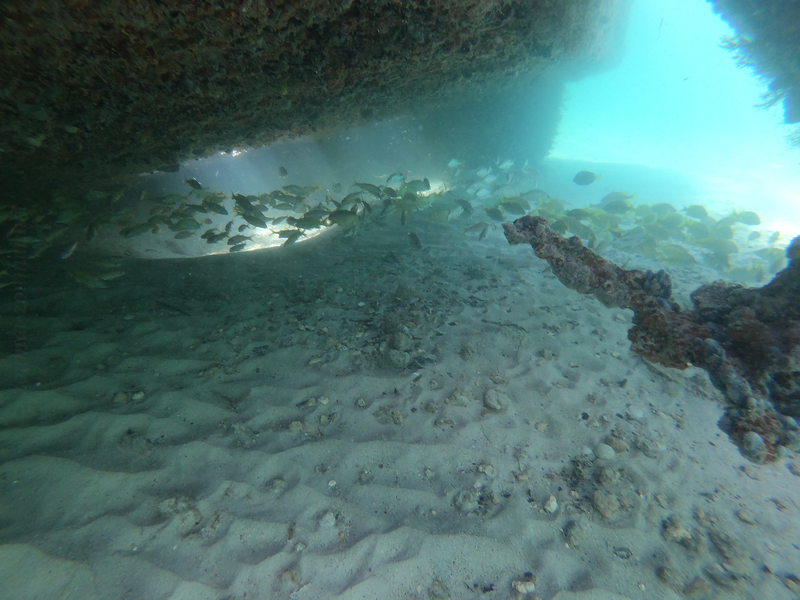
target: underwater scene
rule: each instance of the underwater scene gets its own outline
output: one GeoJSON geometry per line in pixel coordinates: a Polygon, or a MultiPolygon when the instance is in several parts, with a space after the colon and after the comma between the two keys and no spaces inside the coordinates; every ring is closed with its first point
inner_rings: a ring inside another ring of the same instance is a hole
{"type": "Polygon", "coordinates": [[[141,172],[132,181],[0,206],[0,599],[329,600],[561,600],[796,599],[800,597],[800,139],[784,121],[783,99],[746,59],[745,40],[702,0],[628,2],[616,61],[593,71],[565,64],[534,80],[499,84],[465,100],[427,103],[348,127],[287,136],[268,145],[232,147],[141,172]]]}

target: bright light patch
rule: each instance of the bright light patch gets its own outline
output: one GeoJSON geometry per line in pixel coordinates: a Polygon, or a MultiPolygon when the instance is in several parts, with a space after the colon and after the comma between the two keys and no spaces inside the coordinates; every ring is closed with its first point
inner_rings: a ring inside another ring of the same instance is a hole
{"type": "MultiPolygon", "coordinates": [[[[768,84],[748,70],[738,67],[732,53],[719,45],[724,37],[735,33],[712,11],[710,3],[693,0],[634,0],[626,41],[626,54],[620,66],[613,71],[568,84],[559,132],[550,158],[591,163],[634,165],[674,172],[697,188],[693,200],[724,211],[733,208],[757,210],[766,219],[787,221],[787,214],[797,212],[797,191],[800,187],[800,151],[788,148],[787,137],[791,130],[783,124],[782,102],[769,109],[757,108],[768,84]]],[[[626,188],[624,180],[610,184],[626,188]]],[[[647,196],[647,188],[640,189],[640,196],[647,196]]],[[[683,201],[675,190],[676,204],[683,201]]],[[[656,193],[670,193],[662,186],[656,193]]],[[[796,231],[800,229],[796,222],[791,227],[796,231]]]]}

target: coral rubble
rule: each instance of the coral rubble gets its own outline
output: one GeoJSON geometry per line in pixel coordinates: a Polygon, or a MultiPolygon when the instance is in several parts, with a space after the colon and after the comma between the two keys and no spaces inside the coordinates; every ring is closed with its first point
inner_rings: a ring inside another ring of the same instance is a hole
{"type": "Polygon", "coordinates": [[[800,413],[800,238],[795,238],[787,250],[788,266],[765,287],[753,289],[720,281],[701,286],[691,294],[694,310],[684,310],[673,300],[670,276],[663,270],[657,272],[622,269],[583,246],[579,237],[566,238],[550,229],[545,218],[526,216],[503,225],[509,244],[530,243],[537,257],[547,260],[553,272],[564,285],[581,293],[596,296],[606,307],[619,307],[634,310],[633,325],[628,334],[634,352],[654,362],[680,369],[693,365],[703,368],[728,402],[726,415],[721,424],[745,455],[756,462],[766,462],[780,457],[783,448],[800,450],[800,428],[795,420],[800,413]]]}

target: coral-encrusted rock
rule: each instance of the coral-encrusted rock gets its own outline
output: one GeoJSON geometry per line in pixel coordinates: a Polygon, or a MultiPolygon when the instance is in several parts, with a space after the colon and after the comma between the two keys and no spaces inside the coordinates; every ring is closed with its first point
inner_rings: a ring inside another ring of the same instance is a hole
{"type": "Polygon", "coordinates": [[[683,311],[671,297],[671,280],[665,271],[624,270],[584,247],[579,237],[566,238],[551,230],[545,218],[526,216],[503,225],[509,244],[530,243],[537,257],[547,260],[558,279],[568,287],[581,293],[596,296],[605,306],[628,308],[634,310],[633,325],[628,334],[633,351],[654,362],[681,369],[693,364],[708,371],[711,381],[724,394],[730,405],[722,425],[747,456],[758,462],[773,460],[780,455],[780,448],[800,449],[800,428],[793,417],[800,417],[800,259],[800,237],[795,238],[787,249],[788,266],[765,287],[754,289],[719,281],[700,287],[691,294],[695,310],[683,311]]]}

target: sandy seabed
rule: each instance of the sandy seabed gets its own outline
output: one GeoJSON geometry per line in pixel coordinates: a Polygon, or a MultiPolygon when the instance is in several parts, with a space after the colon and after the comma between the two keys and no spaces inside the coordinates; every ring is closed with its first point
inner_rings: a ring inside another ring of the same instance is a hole
{"type": "MultiPolygon", "coordinates": [[[[562,286],[527,247],[509,247],[497,226],[481,241],[452,222],[448,227],[409,218],[404,229],[395,216],[347,236],[334,233],[289,248],[206,258],[124,262],[125,275],[104,289],[89,289],[33,263],[21,279],[23,295],[0,297],[5,349],[0,365],[0,593],[3,600],[54,599],[489,599],[528,598],[584,600],[706,598],[797,599],[800,569],[800,468],[790,459],[766,466],[750,464],[718,428],[721,398],[702,370],[677,371],[650,365],[630,352],[626,335],[632,312],[609,309],[562,286]],[[407,231],[419,234],[421,250],[408,244],[407,231]]],[[[677,293],[684,296],[699,283],[690,273],[674,272],[677,293]]]]}

